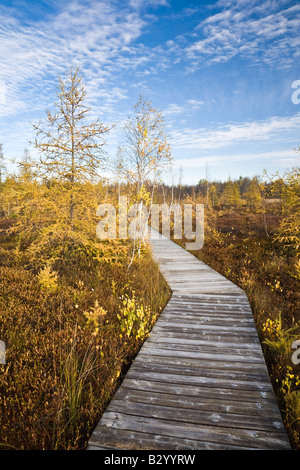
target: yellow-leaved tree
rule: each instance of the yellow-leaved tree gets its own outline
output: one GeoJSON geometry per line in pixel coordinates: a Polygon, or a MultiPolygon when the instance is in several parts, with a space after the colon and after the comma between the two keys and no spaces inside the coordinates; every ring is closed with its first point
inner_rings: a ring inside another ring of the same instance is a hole
{"type": "Polygon", "coordinates": [[[300,166],[292,168],[289,172],[288,170],[282,179],[282,188],[281,192],[282,204],[282,217],[276,238],[282,245],[289,256],[296,256],[299,260],[300,250],[300,166]]]}
{"type": "Polygon", "coordinates": [[[18,222],[14,228],[19,232],[21,238],[33,254],[43,255],[48,248],[59,247],[61,251],[65,241],[69,244],[73,242],[87,246],[91,239],[95,237],[96,219],[96,210],[101,198],[101,174],[105,161],[105,155],[103,148],[109,128],[97,120],[91,123],[87,121],[88,114],[90,110],[85,104],[86,94],[79,71],[71,68],[65,77],[59,79],[58,100],[55,104],[55,112],[47,111],[45,119],[33,125],[37,137],[32,143],[39,154],[37,159],[26,157],[19,163],[20,171],[19,177],[24,189],[20,207],[18,222]]]}
{"type": "MultiPolygon", "coordinates": [[[[171,149],[164,127],[164,120],[161,112],[153,107],[149,99],[141,93],[127,120],[124,127],[124,143],[119,147],[118,160],[118,173],[124,177],[130,183],[133,190],[133,194],[131,194],[131,203],[135,204],[137,208],[135,214],[133,214],[134,233],[141,234],[148,224],[149,215],[142,214],[143,206],[149,210],[153,201],[153,190],[161,175],[164,170],[169,167],[171,169],[172,158],[171,149]],[[148,189],[152,186],[152,197],[148,189]]],[[[134,256],[136,245],[136,237],[134,234],[134,245],[131,263],[134,256]]],[[[140,252],[141,244],[143,236],[139,235],[138,252],[140,252]]]]}
{"type": "Polygon", "coordinates": [[[124,144],[120,147],[119,162],[119,170],[126,178],[130,182],[134,185],[138,194],[147,181],[156,182],[164,169],[170,165],[172,160],[171,153],[171,148],[166,134],[164,128],[164,120],[161,112],[152,106],[152,104],[145,95],[140,94],[131,114],[125,124],[124,129],[124,144]]]}

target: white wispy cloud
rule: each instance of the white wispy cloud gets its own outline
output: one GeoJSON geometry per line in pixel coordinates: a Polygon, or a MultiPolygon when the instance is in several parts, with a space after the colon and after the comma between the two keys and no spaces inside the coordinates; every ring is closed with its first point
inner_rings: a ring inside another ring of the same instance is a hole
{"type": "Polygon", "coordinates": [[[247,141],[251,142],[255,142],[259,140],[264,141],[273,139],[273,141],[280,140],[286,141],[287,138],[286,133],[299,129],[300,123],[300,113],[290,117],[280,117],[276,116],[264,121],[257,121],[240,123],[221,126],[210,129],[204,128],[196,129],[186,128],[172,132],[172,141],[176,148],[193,149],[214,149],[221,148],[247,141]]]}
{"type": "Polygon", "coordinates": [[[130,0],[129,2],[130,6],[136,9],[140,9],[143,7],[147,7],[151,6],[154,7],[165,6],[165,7],[170,5],[170,3],[166,0],[147,0],[145,3],[145,0],[130,0]]]}
{"type": "Polygon", "coordinates": [[[163,113],[164,117],[168,117],[174,115],[190,113],[191,112],[197,110],[202,107],[205,103],[205,102],[201,100],[191,99],[187,99],[185,103],[181,104],[175,103],[170,103],[163,111],[163,113]]]}
{"type": "Polygon", "coordinates": [[[181,160],[175,160],[174,163],[175,168],[185,167],[186,168],[203,168],[207,166],[227,165],[231,165],[235,163],[239,163],[242,164],[246,162],[251,162],[253,163],[257,161],[264,162],[267,164],[271,161],[275,165],[283,167],[291,166],[299,164],[299,157],[293,149],[287,149],[283,151],[255,152],[248,152],[242,153],[242,152],[218,155],[206,155],[201,157],[181,160]]]}
{"type": "Polygon", "coordinates": [[[300,4],[288,6],[289,2],[285,1],[273,2],[260,2],[256,1],[237,2],[233,1],[226,2],[225,10],[208,17],[201,22],[196,29],[198,38],[186,46],[187,57],[193,61],[192,67],[195,71],[200,62],[210,63],[225,62],[238,55],[245,58],[251,58],[257,63],[261,62],[268,63],[276,67],[286,67],[291,66],[298,52],[300,20],[300,4]]]}
{"type": "Polygon", "coordinates": [[[145,63],[148,59],[143,47],[139,48],[134,42],[140,35],[145,23],[138,13],[125,7],[120,9],[111,2],[98,1],[92,0],[84,1],[79,0],[65,3],[57,13],[46,20],[35,21],[29,26],[19,21],[18,16],[12,17],[12,10],[2,8],[0,12],[0,57],[1,61],[0,76],[0,82],[5,83],[6,91],[6,100],[5,105],[0,106],[0,113],[7,115],[25,109],[30,104],[31,109],[48,102],[51,85],[51,81],[57,81],[57,76],[63,74],[70,65],[80,65],[83,71],[86,84],[92,93],[96,92],[96,85],[101,86],[97,93],[102,93],[102,99],[108,103],[126,97],[126,91],[119,86],[111,85],[115,73],[123,69],[133,68],[145,63]],[[111,87],[111,94],[107,93],[108,86],[111,87]],[[48,89],[44,86],[48,81],[48,89]]]}

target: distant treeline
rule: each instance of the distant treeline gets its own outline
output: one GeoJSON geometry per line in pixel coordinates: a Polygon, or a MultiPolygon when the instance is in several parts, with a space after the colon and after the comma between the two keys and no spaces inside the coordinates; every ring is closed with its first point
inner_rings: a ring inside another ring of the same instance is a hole
{"type": "MultiPolygon", "coordinates": [[[[150,193],[153,193],[154,201],[159,203],[166,202],[169,204],[182,202],[188,198],[193,201],[202,202],[210,207],[217,208],[221,206],[231,207],[246,206],[259,208],[265,203],[274,203],[281,202],[282,192],[286,184],[282,178],[275,178],[274,180],[264,181],[259,176],[249,177],[240,176],[239,178],[233,180],[229,178],[228,181],[209,181],[202,178],[196,185],[176,184],[171,186],[162,182],[155,185],[155,187],[148,181],[145,185],[150,193]]],[[[126,194],[128,184],[118,184],[118,190],[126,194]]],[[[110,191],[115,192],[117,187],[113,183],[110,187],[110,191]]]]}

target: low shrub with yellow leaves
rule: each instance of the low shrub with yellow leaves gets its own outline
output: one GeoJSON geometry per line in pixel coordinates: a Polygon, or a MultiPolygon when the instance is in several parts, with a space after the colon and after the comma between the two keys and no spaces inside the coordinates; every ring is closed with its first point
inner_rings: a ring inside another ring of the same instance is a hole
{"type": "Polygon", "coordinates": [[[99,331],[99,329],[103,321],[103,318],[107,315],[107,311],[99,305],[99,303],[97,299],[94,304],[94,308],[93,306],[90,311],[86,311],[85,310],[84,315],[86,318],[86,327],[90,329],[91,330],[93,335],[97,335],[99,331]]]}
{"type": "Polygon", "coordinates": [[[149,307],[145,306],[140,302],[136,300],[134,292],[131,298],[127,295],[122,296],[122,300],[120,309],[120,313],[118,314],[118,318],[120,322],[121,332],[128,337],[133,336],[137,339],[144,338],[148,334],[155,319],[155,317],[151,317],[151,311],[149,307]]]}
{"type": "Polygon", "coordinates": [[[48,264],[46,264],[39,272],[38,276],[38,280],[40,284],[42,289],[49,292],[55,292],[58,288],[58,274],[56,271],[52,270],[52,267],[48,264]]]}
{"type": "MultiPolygon", "coordinates": [[[[284,378],[281,382],[281,387],[280,385],[281,390],[284,395],[287,395],[295,391],[295,387],[298,387],[300,384],[300,380],[299,375],[295,375],[291,366],[288,366],[287,369],[286,374],[284,378]]],[[[300,390],[297,391],[300,392],[300,390]]]]}
{"type": "Polygon", "coordinates": [[[279,354],[285,355],[290,354],[291,348],[291,344],[294,337],[294,333],[298,330],[299,332],[299,326],[297,325],[293,327],[288,329],[284,329],[282,322],[281,313],[278,319],[273,320],[269,318],[265,321],[263,325],[262,330],[265,336],[263,343],[267,345],[271,350],[279,354]]]}
{"type": "Polygon", "coordinates": [[[276,379],[276,384],[278,388],[279,397],[283,404],[282,408],[283,410],[283,417],[285,426],[291,439],[292,444],[294,448],[298,448],[300,443],[300,422],[299,418],[300,414],[300,376],[294,368],[288,365],[289,366],[284,367],[284,374],[280,379],[276,379]]]}

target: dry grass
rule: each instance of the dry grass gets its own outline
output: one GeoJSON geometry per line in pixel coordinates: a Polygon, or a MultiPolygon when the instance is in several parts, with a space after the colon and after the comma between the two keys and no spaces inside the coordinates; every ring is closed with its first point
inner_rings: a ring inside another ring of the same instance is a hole
{"type": "Polygon", "coordinates": [[[134,262],[128,273],[126,263],[108,263],[90,258],[79,250],[70,249],[66,261],[54,263],[50,269],[37,267],[18,250],[13,238],[8,238],[3,231],[0,248],[0,337],[7,346],[6,365],[0,365],[0,405],[1,449],[80,449],[85,447],[89,436],[122,378],[124,373],[143,342],[148,330],[168,299],[170,293],[148,251],[144,249],[141,257],[134,262]],[[122,310],[121,297],[125,295],[135,299],[136,310],[142,306],[148,316],[144,319],[144,334],[139,337],[123,334],[118,316],[122,310]]]}

